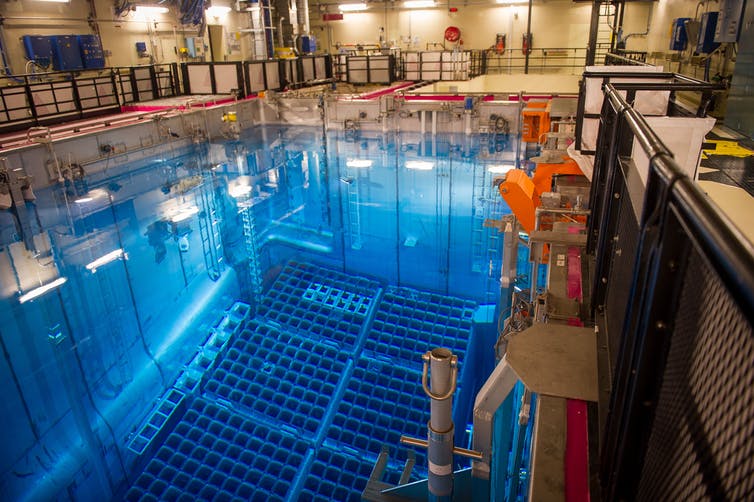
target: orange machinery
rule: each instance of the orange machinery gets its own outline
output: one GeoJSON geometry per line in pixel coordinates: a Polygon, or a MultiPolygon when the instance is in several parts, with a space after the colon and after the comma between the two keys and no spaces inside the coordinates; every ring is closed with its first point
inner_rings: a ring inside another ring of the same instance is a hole
{"type": "Polygon", "coordinates": [[[532,179],[524,171],[516,169],[508,172],[504,179],[498,186],[500,193],[526,231],[530,232],[535,229],[536,217],[536,210],[541,204],[541,194],[551,191],[553,175],[582,175],[583,173],[575,161],[566,155],[562,155],[562,162],[538,162],[532,179]]]}

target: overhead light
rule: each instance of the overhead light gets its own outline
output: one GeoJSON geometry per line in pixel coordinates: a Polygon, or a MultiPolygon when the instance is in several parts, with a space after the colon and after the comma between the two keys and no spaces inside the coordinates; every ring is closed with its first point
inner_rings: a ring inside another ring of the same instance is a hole
{"type": "Polygon", "coordinates": [[[61,277],[51,282],[44,285],[36,288],[24,294],[19,297],[19,302],[22,304],[32,300],[60,286],[66,282],[68,278],[61,277]]]}
{"type": "Polygon", "coordinates": [[[346,163],[346,167],[357,168],[368,168],[373,165],[373,161],[368,159],[348,159],[346,163]]]}
{"type": "Polygon", "coordinates": [[[505,174],[511,170],[515,169],[515,164],[504,164],[502,165],[490,165],[487,167],[487,171],[492,174],[505,174]]]}
{"type": "Polygon", "coordinates": [[[138,14],[149,15],[162,14],[169,13],[169,8],[165,7],[146,5],[137,5],[135,8],[135,12],[138,14]]]}
{"type": "Polygon", "coordinates": [[[424,161],[410,160],[412,161],[406,161],[405,166],[408,169],[417,170],[421,170],[426,171],[434,169],[434,162],[424,161]]]}
{"type": "Polygon", "coordinates": [[[122,257],[126,257],[126,256],[122,248],[120,248],[106,254],[99,258],[86,265],[85,268],[93,273],[96,273],[97,269],[122,257]]]}
{"type": "Polygon", "coordinates": [[[229,187],[228,192],[230,196],[234,198],[238,198],[249,195],[252,189],[251,185],[245,184],[241,184],[229,187]]]}
{"type": "Polygon", "coordinates": [[[211,6],[206,9],[206,14],[211,17],[221,17],[227,14],[232,9],[228,6],[211,6]]]}
{"type": "Polygon", "coordinates": [[[80,204],[81,204],[93,201],[93,197],[89,196],[83,196],[85,197],[81,197],[74,200],[75,203],[80,204]]]}
{"type": "Polygon", "coordinates": [[[339,10],[342,12],[350,12],[363,11],[367,9],[367,3],[350,3],[348,4],[343,4],[339,5],[339,10]]]}
{"type": "Polygon", "coordinates": [[[424,8],[430,8],[435,7],[435,2],[432,0],[408,0],[403,3],[405,8],[417,8],[415,9],[424,8]]]}
{"type": "Polygon", "coordinates": [[[171,218],[172,223],[177,223],[185,220],[198,213],[200,209],[196,206],[192,205],[181,209],[175,214],[171,218]]]}
{"type": "Polygon", "coordinates": [[[50,3],[68,3],[71,1],[69,0],[38,0],[38,1],[50,3]]]}

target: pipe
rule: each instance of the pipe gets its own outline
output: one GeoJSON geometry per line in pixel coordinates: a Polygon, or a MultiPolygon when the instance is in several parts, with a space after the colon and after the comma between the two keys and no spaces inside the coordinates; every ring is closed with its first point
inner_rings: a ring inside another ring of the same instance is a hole
{"type": "Polygon", "coordinates": [[[298,13],[299,35],[308,35],[310,31],[310,24],[309,11],[308,0],[296,0],[296,4],[298,13]]]}
{"type": "Polygon", "coordinates": [[[430,500],[450,500],[453,492],[453,466],[452,462],[454,426],[452,419],[452,396],[456,388],[457,380],[457,359],[448,348],[436,348],[427,352],[423,357],[424,364],[422,378],[422,385],[427,396],[431,398],[430,407],[430,419],[428,429],[428,462],[429,466],[428,481],[428,488],[430,495],[430,500]],[[429,389],[427,385],[427,375],[428,365],[432,376],[429,389]]]}
{"type": "Polygon", "coordinates": [[[504,356],[497,365],[477,395],[474,405],[473,420],[473,445],[472,449],[482,453],[484,459],[472,462],[472,477],[484,480],[489,480],[491,463],[494,415],[512,390],[519,379],[512,367],[507,363],[507,356],[504,356]]]}
{"type": "MultiPolygon", "coordinates": [[[[482,460],[483,457],[481,453],[473,450],[457,447],[453,447],[453,454],[477,460],[482,460]]],[[[429,445],[427,440],[405,436],[401,436],[399,441],[403,444],[419,447],[427,449],[429,445]]]]}

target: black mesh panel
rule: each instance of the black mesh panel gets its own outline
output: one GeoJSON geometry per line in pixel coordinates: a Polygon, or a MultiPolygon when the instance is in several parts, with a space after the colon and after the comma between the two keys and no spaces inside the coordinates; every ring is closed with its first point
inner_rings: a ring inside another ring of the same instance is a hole
{"type": "Polygon", "coordinates": [[[638,500],[752,500],[754,492],[754,341],[752,329],[715,273],[703,257],[693,250],[685,274],[683,290],[675,320],[667,362],[638,491],[638,500]]]}
{"type": "Polygon", "coordinates": [[[628,296],[633,278],[634,267],[639,239],[639,227],[634,214],[630,198],[626,190],[622,190],[615,241],[611,247],[612,259],[608,280],[608,288],[605,300],[605,312],[611,367],[615,369],[628,301],[628,296]]]}

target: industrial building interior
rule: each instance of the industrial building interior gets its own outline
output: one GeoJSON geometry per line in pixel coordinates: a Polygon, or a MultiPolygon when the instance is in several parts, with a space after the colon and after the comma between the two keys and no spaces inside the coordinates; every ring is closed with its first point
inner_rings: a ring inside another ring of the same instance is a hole
{"type": "Polygon", "coordinates": [[[0,500],[249,501],[751,500],[754,496],[754,224],[754,30],[754,4],[740,0],[575,1],[553,0],[341,0],[146,0],[7,0],[0,2],[0,425],[0,500]]]}

